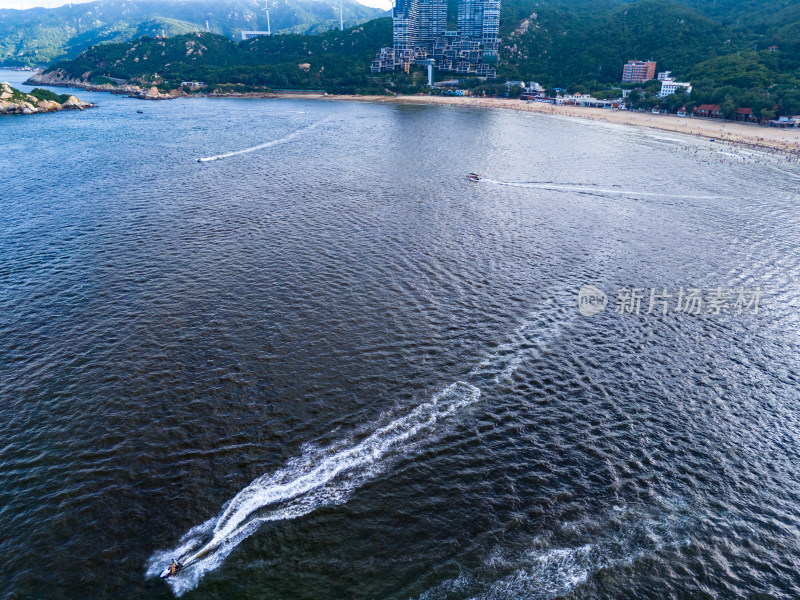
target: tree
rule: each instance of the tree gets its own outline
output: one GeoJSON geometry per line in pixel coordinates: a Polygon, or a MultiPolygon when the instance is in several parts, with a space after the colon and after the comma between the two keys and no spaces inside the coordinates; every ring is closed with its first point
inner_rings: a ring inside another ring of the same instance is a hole
{"type": "Polygon", "coordinates": [[[637,105],[642,99],[642,94],[639,90],[635,89],[630,92],[626,98],[628,102],[632,105],[637,105]]]}
{"type": "Polygon", "coordinates": [[[779,99],[779,104],[781,109],[781,113],[788,116],[796,115],[800,114],[800,91],[795,89],[793,90],[787,90],[781,93],[779,99]]]}
{"type": "Polygon", "coordinates": [[[774,109],[765,108],[760,111],[760,118],[763,120],[770,120],[775,119],[776,113],[774,109]]]}
{"type": "Polygon", "coordinates": [[[650,110],[651,109],[658,105],[659,101],[656,97],[652,96],[646,96],[641,99],[635,106],[639,108],[650,110]]]}
{"type": "Polygon", "coordinates": [[[735,115],[736,108],[736,104],[732,98],[728,97],[720,105],[720,111],[722,115],[725,119],[733,119],[735,115]]]}

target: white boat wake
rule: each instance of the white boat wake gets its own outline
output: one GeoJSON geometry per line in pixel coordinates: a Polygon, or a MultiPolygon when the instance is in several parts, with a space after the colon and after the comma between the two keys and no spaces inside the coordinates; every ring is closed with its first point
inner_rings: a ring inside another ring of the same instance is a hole
{"type": "MultiPolygon", "coordinates": [[[[338,505],[347,501],[356,489],[377,475],[388,470],[397,460],[415,455],[419,447],[441,432],[441,424],[481,398],[481,389],[470,383],[459,381],[436,393],[430,400],[415,407],[407,414],[379,427],[366,437],[348,438],[324,448],[307,446],[300,457],[292,459],[281,469],[257,478],[224,505],[220,514],[187,532],[175,548],[153,552],[146,565],[146,577],[157,577],[172,558],[177,559],[183,566],[178,576],[166,580],[177,597],[196,587],[204,575],[218,567],[236,546],[266,522],[296,518],[307,514],[322,506],[338,505]]],[[[564,303],[550,301],[520,325],[507,341],[469,372],[468,377],[479,384],[498,384],[510,377],[527,358],[541,354],[569,320],[564,303]]]]}
{"type": "Polygon", "coordinates": [[[320,125],[330,120],[328,117],[312,124],[306,127],[297,130],[281,138],[255,146],[214,156],[198,158],[196,162],[209,162],[223,159],[264,149],[287,143],[314,129],[320,125]]]}
{"type": "Polygon", "coordinates": [[[539,182],[506,182],[483,178],[481,181],[503,186],[529,188],[556,191],[572,191],[582,193],[615,195],[659,197],[689,199],[707,200],[716,199],[725,199],[729,197],[714,195],[690,195],[640,191],[611,188],[599,188],[580,185],[568,185],[539,182]]]}
{"type": "Polygon", "coordinates": [[[412,454],[426,434],[430,434],[438,423],[478,400],[481,390],[465,382],[456,382],[437,394],[429,401],[418,406],[409,413],[381,427],[359,442],[344,441],[324,449],[307,448],[303,455],[289,461],[285,467],[256,479],[225,505],[219,515],[192,529],[183,537],[177,547],[167,551],[157,551],[150,557],[147,567],[147,577],[156,577],[172,558],[182,557],[183,568],[178,576],[167,580],[177,596],[195,587],[204,574],[216,568],[238,544],[266,522],[295,518],[307,514],[321,506],[342,504],[362,484],[388,468],[395,460],[412,454]]]}
{"type": "MultiPolygon", "coordinates": [[[[501,546],[488,553],[482,565],[463,570],[459,577],[444,580],[420,595],[419,600],[443,600],[455,598],[468,598],[472,600],[552,600],[572,596],[577,589],[602,570],[634,567],[663,551],[676,551],[691,546],[690,532],[695,520],[688,506],[680,500],[656,497],[655,507],[635,506],[615,506],[607,514],[593,514],[575,522],[565,522],[558,533],[533,538],[527,551],[509,553],[501,546]],[[565,533],[573,539],[554,539],[565,533]]],[[[592,594],[576,594],[580,597],[592,594]]]]}

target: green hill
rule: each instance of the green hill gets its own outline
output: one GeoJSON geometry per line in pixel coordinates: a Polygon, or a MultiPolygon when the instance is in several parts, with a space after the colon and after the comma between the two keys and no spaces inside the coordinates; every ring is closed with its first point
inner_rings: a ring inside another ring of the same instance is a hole
{"type": "MultiPolygon", "coordinates": [[[[67,5],[52,9],[38,8],[26,10],[0,9],[0,65],[17,66],[48,63],[54,60],[72,58],[93,45],[109,42],[122,42],[146,35],[174,36],[198,30],[207,30],[238,40],[242,30],[261,30],[267,27],[264,0],[195,0],[188,2],[177,0],[100,0],[92,3],[67,5]]],[[[318,33],[338,26],[338,0],[270,0],[270,29],[276,33],[318,33]]],[[[351,0],[344,0],[343,15],[347,27],[381,16],[385,11],[368,7],[351,0]]]]}
{"type": "Polygon", "coordinates": [[[158,85],[165,89],[176,89],[183,80],[203,81],[212,88],[225,84],[238,84],[249,88],[302,88],[325,89],[332,92],[356,92],[372,85],[369,66],[377,48],[391,44],[392,27],[391,18],[381,18],[343,31],[333,30],[317,35],[302,35],[292,34],[257,38],[237,43],[224,36],[206,32],[188,34],[166,39],[144,38],[122,44],[105,44],[91,48],[72,61],[63,61],[46,72],[59,70],[71,77],[89,82],[102,82],[107,77],[125,79],[143,85],[158,85]]]}
{"type": "MultiPolygon", "coordinates": [[[[564,0],[529,2],[525,0],[506,0],[505,14],[519,15],[531,10],[524,18],[502,24],[506,31],[501,52],[499,75],[502,79],[527,81],[533,79],[546,86],[568,87],[572,90],[598,92],[619,84],[623,64],[629,59],[656,60],[659,71],[670,70],[678,79],[691,81],[695,86],[691,98],[676,97],[662,103],[662,107],[674,109],[673,100],[685,103],[720,103],[728,115],[740,106],[753,107],[755,114],[769,116],[777,104],[780,114],[800,114],[800,7],[795,0],[716,0],[644,0],[636,2],[605,0],[594,3],[564,0]],[[776,53],[766,50],[771,45],[778,45],[776,53]]],[[[659,103],[652,95],[659,89],[659,83],[648,84],[642,106],[649,107],[659,103]]]]}
{"type": "Polygon", "coordinates": [[[743,38],[711,20],[677,3],[649,0],[635,4],[618,6],[610,10],[583,15],[550,6],[543,6],[530,15],[523,26],[505,37],[503,48],[504,75],[511,79],[538,78],[543,84],[567,86],[579,83],[601,82],[610,83],[619,81],[623,64],[629,59],[656,60],[660,70],[686,71],[690,66],[731,51],[725,44],[729,38],[737,47],[743,43],[743,38]]]}
{"type": "MultiPolygon", "coordinates": [[[[696,88],[691,98],[675,96],[664,107],[674,109],[673,103],[723,103],[729,114],[737,106],[751,106],[759,114],[769,115],[777,103],[781,113],[800,114],[800,44],[793,43],[800,29],[800,8],[791,2],[777,0],[770,11],[766,0],[743,0],[741,9],[728,0],[718,0],[718,4],[701,0],[503,0],[501,16],[502,47],[497,76],[502,80],[535,80],[544,85],[610,95],[619,84],[623,64],[629,59],[656,60],[659,70],[670,70],[679,79],[692,81],[696,88]],[[755,7],[761,7],[759,19],[744,19],[755,7]],[[776,52],[766,50],[772,44],[779,46],[776,52]]],[[[128,43],[97,46],[61,66],[67,73],[90,80],[110,76],[174,88],[183,80],[201,80],[213,85],[236,84],[253,87],[323,88],[329,91],[381,90],[387,87],[399,91],[420,90],[421,73],[395,73],[374,77],[369,73],[369,63],[380,47],[391,45],[391,21],[385,17],[342,32],[329,31],[319,35],[285,35],[259,38],[241,43],[213,34],[179,36],[168,40],[145,38],[128,43]]],[[[647,84],[641,106],[648,107],[660,102],[652,96],[659,88],[658,82],[647,84]]]]}

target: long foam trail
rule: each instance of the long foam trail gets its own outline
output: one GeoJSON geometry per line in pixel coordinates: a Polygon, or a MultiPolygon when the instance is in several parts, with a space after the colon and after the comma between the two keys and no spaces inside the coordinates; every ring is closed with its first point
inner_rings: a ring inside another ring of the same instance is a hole
{"type": "MultiPolygon", "coordinates": [[[[373,433],[357,440],[345,439],[324,448],[308,446],[300,456],[289,461],[284,468],[256,479],[225,504],[219,514],[186,533],[175,548],[154,552],[148,561],[146,575],[156,578],[172,558],[179,558],[184,568],[178,576],[167,580],[177,597],[194,588],[205,574],[217,568],[238,544],[253,533],[265,522],[296,518],[308,514],[319,507],[345,503],[358,487],[378,474],[386,471],[398,459],[411,456],[437,432],[437,425],[480,398],[481,390],[471,383],[460,381],[450,385],[405,415],[377,428],[373,433]]],[[[563,296],[545,300],[533,314],[519,325],[508,339],[469,372],[467,378],[478,384],[497,384],[511,376],[526,359],[539,355],[575,315],[566,308],[571,297],[563,296]]]]}
{"type": "Polygon", "coordinates": [[[558,191],[573,191],[581,193],[589,193],[615,195],[659,197],[690,199],[725,199],[725,196],[711,195],[688,195],[638,191],[632,190],[597,188],[578,185],[568,185],[533,182],[506,182],[483,178],[481,181],[503,186],[518,187],[558,191]]]}
{"type": "Polygon", "coordinates": [[[324,119],[308,126],[297,130],[281,138],[255,146],[210,157],[198,158],[197,162],[209,162],[223,159],[264,149],[287,143],[314,129],[330,119],[324,119]]]}
{"type": "Polygon", "coordinates": [[[507,381],[525,361],[539,356],[547,350],[548,344],[560,336],[563,329],[574,319],[576,311],[571,309],[575,298],[566,291],[542,300],[536,311],[523,320],[510,335],[507,340],[496,347],[493,352],[476,365],[468,374],[470,379],[497,384],[507,381]]]}
{"type": "Polygon", "coordinates": [[[359,442],[342,442],[323,449],[308,448],[301,457],[291,460],[284,468],[256,479],[226,504],[220,514],[188,532],[174,549],[155,552],[148,561],[147,577],[156,577],[171,558],[180,557],[184,567],[179,576],[168,580],[177,596],[195,587],[204,574],[216,568],[241,541],[256,531],[263,522],[295,518],[307,514],[320,506],[342,504],[365,481],[384,471],[397,459],[412,454],[426,435],[430,435],[440,421],[453,415],[462,408],[476,402],[480,396],[479,388],[464,382],[456,382],[437,394],[429,401],[416,407],[409,413],[379,428],[359,442]]]}

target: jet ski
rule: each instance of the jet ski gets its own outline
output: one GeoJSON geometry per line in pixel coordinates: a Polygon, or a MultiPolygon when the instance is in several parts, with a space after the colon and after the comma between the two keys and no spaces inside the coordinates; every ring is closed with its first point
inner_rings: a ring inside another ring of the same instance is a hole
{"type": "Polygon", "coordinates": [[[179,562],[173,560],[160,574],[160,578],[165,579],[176,577],[181,571],[183,569],[183,565],[179,562]]]}
{"type": "Polygon", "coordinates": [[[468,180],[473,181],[480,181],[482,177],[482,175],[474,173],[469,173],[465,176],[468,180]]]}

